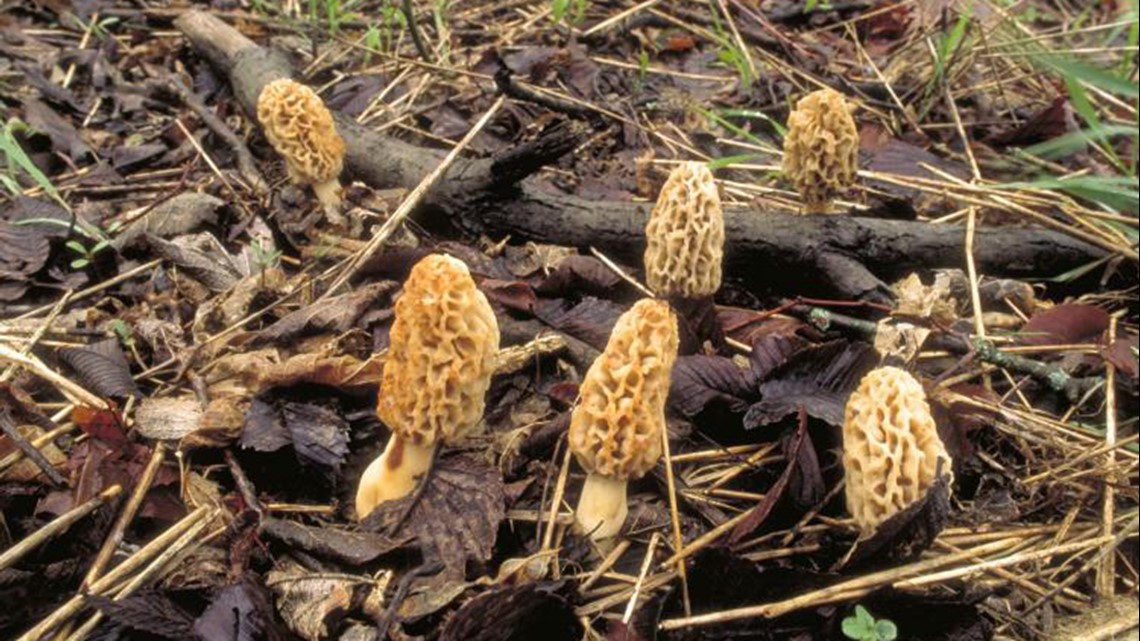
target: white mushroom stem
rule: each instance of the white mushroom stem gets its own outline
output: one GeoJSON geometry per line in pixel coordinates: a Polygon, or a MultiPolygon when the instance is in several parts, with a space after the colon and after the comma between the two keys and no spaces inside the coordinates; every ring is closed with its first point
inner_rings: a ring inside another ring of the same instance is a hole
{"type": "Polygon", "coordinates": [[[322,205],[331,222],[335,224],[344,220],[340,210],[342,201],[341,194],[341,186],[338,179],[334,179],[321,183],[313,183],[312,188],[317,199],[322,205]]]}
{"type": "Polygon", "coordinates": [[[587,476],[575,514],[576,521],[585,533],[596,541],[612,538],[620,532],[628,513],[626,486],[627,481],[591,473],[587,476]]]}
{"type": "Polygon", "coordinates": [[[361,478],[355,502],[358,521],[362,520],[381,503],[401,498],[410,494],[429,469],[433,458],[434,447],[418,445],[403,439],[397,434],[392,435],[384,452],[369,465],[361,478]]]}

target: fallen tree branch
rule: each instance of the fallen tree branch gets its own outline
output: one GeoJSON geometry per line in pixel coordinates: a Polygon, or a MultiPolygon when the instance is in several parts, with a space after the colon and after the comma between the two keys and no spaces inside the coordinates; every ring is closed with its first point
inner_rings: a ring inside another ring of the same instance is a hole
{"type": "MultiPolygon", "coordinates": [[[[965,234],[963,228],[918,222],[842,216],[799,216],[731,208],[725,212],[728,274],[761,293],[823,294],[852,299],[887,300],[892,297],[884,282],[918,269],[960,266],[964,261],[965,234]]],[[[643,232],[650,204],[616,201],[593,201],[544,189],[514,164],[514,171],[502,172],[498,159],[460,159],[425,197],[416,213],[425,224],[445,221],[466,231],[581,247],[593,246],[613,257],[638,264],[644,247],[643,232]]],[[[1023,277],[1059,274],[1106,256],[1106,251],[1056,231],[1005,227],[977,229],[973,253],[978,268],[993,276],[1023,277]]],[[[259,46],[219,19],[200,11],[188,11],[174,22],[201,55],[227,75],[242,106],[252,114],[261,88],[270,81],[291,75],[293,69],[283,55],[259,46]]],[[[346,165],[356,178],[377,188],[414,187],[440,163],[444,154],[368,130],[351,119],[337,115],[337,126],[348,146],[346,165]]],[[[553,155],[548,153],[530,165],[534,173],[553,155]]],[[[558,148],[572,148],[564,138],[558,148]]]]}
{"type": "MultiPolygon", "coordinates": [[[[970,338],[948,333],[933,334],[926,340],[925,347],[929,349],[942,349],[958,355],[962,355],[1018,373],[1033,377],[1053,390],[1062,394],[1073,404],[1079,404],[1086,395],[1105,384],[1105,378],[1097,376],[1074,377],[1059,367],[1014,354],[1003,352],[993,342],[981,337],[970,338]]],[[[879,330],[879,325],[875,322],[852,317],[823,308],[806,305],[794,305],[788,311],[824,331],[837,327],[860,333],[865,340],[873,340],[879,330]]]]}

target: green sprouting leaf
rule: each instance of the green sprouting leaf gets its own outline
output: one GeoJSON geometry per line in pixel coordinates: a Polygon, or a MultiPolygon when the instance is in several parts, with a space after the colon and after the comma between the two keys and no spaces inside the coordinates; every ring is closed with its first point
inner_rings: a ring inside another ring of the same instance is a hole
{"type": "Polygon", "coordinates": [[[886,620],[877,620],[874,627],[875,637],[878,641],[893,641],[897,638],[898,632],[897,627],[892,621],[886,620]]]}
{"type": "MultiPolygon", "coordinates": [[[[7,122],[0,132],[0,149],[3,153],[7,167],[11,171],[17,168],[26,174],[54,200],[58,202],[65,210],[70,211],[70,207],[62,198],[50,180],[29,157],[15,138],[15,132],[32,131],[28,125],[17,119],[13,118],[7,122]]],[[[15,195],[23,193],[18,184],[12,176],[3,182],[6,187],[15,195]]]]}
{"type": "Polygon", "coordinates": [[[999,189],[1040,189],[1060,191],[1106,205],[1116,211],[1134,211],[1140,208],[1140,195],[1136,188],[1136,179],[1125,176],[1076,176],[1069,178],[1055,178],[1049,177],[1023,182],[1006,183],[992,186],[999,189]]]}
{"type": "Polygon", "coordinates": [[[864,622],[855,617],[847,617],[842,620],[841,627],[843,634],[850,639],[857,641],[862,641],[868,638],[868,631],[864,622]]]}
{"type": "Polygon", "coordinates": [[[1132,98],[1140,98],[1140,85],[1129,80],[1127,76],[1119,76],[1061,54],[1041,52],[1030,57],[1040,65],[1057,73],[1063,77],[1075,79],[1084,84],[1108,92],[1132,98]]]}
{"type": "Polygon", "coordinates": [[[70,265],[72,269],[83,269],[87,267],[91,262],[86,258],[78,258],[71,261],[70,265]]]}
{"type": "Polygon", "coordinates": [[[723,109],[720,113],[726,117],[737,117],[761,120],[771,125],[782,138],[787,136],[787,129],[783,124],[760,111],[749,109],[723,109]]]}
{"type": "Polygon", "coordinates": [[[763,158],[764,156],[760,154],[738,154],[714,159],[708,162],[707,165],[710,171],[714,171],[737,164],[746,162],[763,158]]]}
{"type": "Polygon", "coordinates": [[[1130,136],[1134,138],[1140,137],[1140,133],[1135,126],[1125,125],[1106,125],[1098,128],[1072,132],[1023,149],[1023,153],[1046,159],[1056,159],[1084,150],[1088,144],[1105,142],[1116,136],[1130,136]]]}
{"type": "Polygon", "coordinates": [[[83,255],[87,255],[88,251],[84,245],[78,241],[74,240],[70,240],[65,242],[65,247],[76,253],[83,255]]]}

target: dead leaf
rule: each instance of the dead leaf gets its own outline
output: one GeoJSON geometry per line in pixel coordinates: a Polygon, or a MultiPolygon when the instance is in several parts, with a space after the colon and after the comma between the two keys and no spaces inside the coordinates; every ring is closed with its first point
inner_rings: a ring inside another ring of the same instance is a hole
{"type": "Polygon", "coordinates": [[[763,499],[750,511],[746,517],[733,528],[728,538],[728,545],[733,546],[747,536],[754,532],[765,522],[780,499],[784,496],[789,483],[795,471],[801,465],[799,460],[801,450],[807,437],[808,416],[804,407],[799,407],[799,422],[791,444],[786,449],[785,457],[787,461],[784,470],[773,486],[766,492],[763,499]]]}
{"type": "Polygon", "coordinates": [[[128,246],[140,235],[149,233],[161,238],[167,238],[196,231],[201,225],[217,223],[217,211],[225,205],[224,201],[211,195],[198,192],[183,192],[154,206],[149,212],[126,226],[112,241],[112,245],[118,250],[128,246]]]}
{"type": "Polygon", "coordinates": [[[496,279],[486,278],[479,281],[479,288],[490,300],[513,312],[518,312],[526,316],[532,315],[537,301],[536,293],[528,283],[521,281],[505,281],[496,279]]]}
{"type": "Polygon", "coordinates": [[[227,261],[221,261],[200,250],[178,242],[169,241],[147,232],[141,236],[146,239],[147,244],[158,256],[175,264],[196,280],[215,293],[225,292],[234,286],[241,278],[241,274],[227,261]]]}
{"type": "Polygon", "coordinates": [[[89,601],[111,621],[134,630],[174,641],[182,641],[192,638],[194,618],[164,593],[153,590],[145,590],[118,600],[113,600],[103,597],[87,597],[89,601]]]}
{"type": "Polygon", "coordinates": [[[240,441],[242,447],[261,452],[273,452],[289,445],[293,446],[299,462],[318,468],[331,484],[348,453],[348,424],[340,415],[328,408],[312,404],[280,400],[259,396],[252,400],[240,441]]]}
{"type": "Polygon", "coordinates": [[[1133,379],[1140,377],[1140,362],[1138,362],[1137,349],[1140,344],[1140,340],[1136,334],[1117,338],[1108,348],[1103,346],[1099,348],[1100,353],[1105,360],[1117,368],[1118,375],[1133,379]]]}
{"type": "Polygon", "coordinates": [[[376,387],[381,380],[385,356],[382,352],[370,355],[368,360],[362,361],[351,355],[329,356],[318,354],[301,354],[258,371],[257,390],[263,390],[272,387],[284,387],[301,384],[323,385],[343,390],[362,387],[376,387]]]}
{"type": "Polygon", "coordinates": [[[743,367],[730,358],[704,355],[679,356],[674,367],[670,384],[669,405],[687,418],[693,418],[702,412],[710,405],[715,405],[734,413],[743,413],[757,398],[755,377],[751,369],[743,367]]]}
{"type": "Polygon", "coordinates": [[[71,419],[84,433],[108,443],[121,443],[127,441],[126,432],[120,413],[115,409],[100,409],[79,405],[72,410],[71,419]]]}
{"type": "Polygon", "coordinates": [[[197,430],[203,415],[201,404],[195,397],[186,396],[182,397],[144,398],[138,405],[134,418],[136,431],[143,437],[159,440],[178,440],[197,430]]]}
{"type": "Polygon", "coordinates": [[[996,405],[1000,403],[1000,397],[982,385],[972,384],[960,384],[952,387],[938,389],[927,398],[941,439],[945,445],[952,461],[963,462],[975,453],[970,436],[975,432],[993,424],[997,417],[997,413],[967,402],[960,396],[992,403],[996,405]]]}
{"type": "Polygon", "coordinates": [[[204,640],[224,639],[228,641],[284,641],[285,635],[277,628],[268,592],[252,580],[247,579],[225,588],[218,592],[204,612],[194,621],[193,628],[198,637],[204,640]]]}
{"type": "Polygon", "coordinates": [[[400,285],[394,281],[379,281],[356,289],[346,294],[318,302],[290,313],[257,334],[255,344],[260,344],[290,340],[304,334],[327,332],[341,333],[353,328],[363,313],[375,304],[384,296],[392,293],[400,285]]]}
{"type": "Polygon", "coordinates": [[[295,634],[308,641],[321,641],[331,638],[342,627],[344,619],[353,610],[353,603],[363,601],[369,593],[378,592],[382,596],[392,576],[391,571],[382,573],[377,581],[372,582],[314,574],[295,563],[279,563],[278,567],[267,574],[266,583],[276,596],[276,607],[287,627],[295,634]]]}
{"type": "Polygon", "coordinates": [[[818,332],[814,328],[798,318],[779,315],[773,316],[767,313],[754,310],[728,306],[717,306],[718,319],[726,336],[747,345],[752,345],[767,337],[779,337],[791,339],[818,339],[818,332]]]}
{"type": "Polygon", "coordinates": [[[565,581],[545,581],[493,589],[470,600],[449,619],[440,636],[440,641],[522,641],[536,638],[540,634],[543,641],[578,641],[584,632],[568,599],[570,591],[565,581]]]}
{"type": "Polygon", "coordinates": [[[844,568],[848,570],[865,564],[875,567],[906,562],[914,559],[929,547],[945,526],[951,510],[950,501],[949,474],[944,470],[922,498],[883,522],[871,536],[858,542],[855,549],[846,561],[844,568]]]}
{"type": "Polygon", "coordinates": [[[92,151],[69,120],[63,117],[45,103],[36,99],[26,99],[24,103],[25,120],[36,131],[47,135],[51,140],[53,149],[77,162],[84,160],[92,151]]]}
{"type": "MultiPolygon", "coordinates": [[[[964,164],[944,159],[910,143],[891,137],[889,133],[876,138],[871,132],[871,127],[864,127],[861,131],[861,150],[870,154],[871,158],[867,167],[870,171],[902,177],[910,177],[928,180],[941,180],[940,175],[926,168],[931,167],[952,176],[965,180],[970,178],[972,170],[964,164]]],[[[867,184],[903,200],[915,203],[918,208],[924,197],[919,189],[881,180],[868,179],[867,184]]]]}
{"type": "Polygon", "coordinates": [[[390,539],[374,532],[358,531],[349,531],[330,526],[318,527],[307,526],[293,521],[268,517],[262,521],[262,532],[267,536],[302,551],[343,565],[356,566],[367,564],[407,543],[409,539],[390,539]]]}
{"type": "Polygon", "coordinates": [[[917,355],[927,337],[931,334],[932,330],[909,323],[897,321],[890,316],[877,323],[873,344],[875,350],[883,360],[890,358],[897,359],[905,363],[910,363],[917,355]]]}
{"type": "Polygon", "coordinates": [[[762,400],[750,407],[744,419],[745,429],[751,429],[778,421],[795,412],[801,405],[810,416],[836,426],[842,425],[844,408],[848,397],[864,374],[877,364],[878,356],[869,345],[838,340],[822,345],[804,348],[791,356],[781,365],[772,370],[758,389],[762,400]]]}
{"type": "Polygon", "coordinates": [[[61,360],[75,371],[83,387],[103,397],[138,397],[142,396],[130,372],[130,366],[117,338],[110,338],[82,347],[60,349],[58,353],[61,360]]]}
{"type": "Polygon", "coordinates": [[[7,407],[11,413],[14,420],[19,424],[30,424],[35,425],[46,431],[54,430],[58,425],[41,410],[33,398],[19,386],[11,383],[0,381],[0,405],[7,407]]]}
{"type": "Polygon", "coordinates": [[[29,227],[17,226],[0,219],[0,301],[15,301],[22,297],[30,283],[30,277],[42,269],[50,254],[50,242],[40,231],[29,227]]]}
{"type": "Polygon", "coordinates": [[[1021,343],[1027,345],[1072,344],[1098,342],[1101,335],[1109,326],[1109,314],[1100,307],[1083,304],[1062,304],[1034,314],[1022,328],[1020,334],[1021,343]]]}
{"type": "Polygon", "coordinates": [[[572,336],[600,350],[607,344],[610,334],[618,318],[626,309],[612,301],[586,296],[579,303],[573,304],[563,299],[540,299],[535,307],[535,316],[549,326],[572,336]]]}
{"type": "Polygon", "coordinates": [[[1062,95],[1056,97],[1045,107],[1017,127],[987,138],[988,143],[997,147],[1016,146],[1029,146],[1044,142],[1074,132],[1079,131],[1080,127],[1067,96],[1062,95]]]}
{"type": "Polygon", "coordinates": [[[596,296],[605,295],[611,292],[623,282],[620,276],[594,256],[573,255],[564,258],[558,262],[553,272],[546,276],[534,289],[541,295],[547,297],[556,297],[587,294],[596,296]]]}
{"type": "Polygon", "coordinates": [[[153,142],[134,145],[122,145],[114,147],[111,153],[111,163],[113,168],[120,173],[129,173],[150,163],[156,169],[158,164],[150,162],[166,153],[169,149],[166,144],[159,142],[153,142]]]}
{"type": "Polygon", "coordinates": [[[437,582],[433,582],[411,589],[408,594],[398,607],[397,612],[400,618],[406,621],[414,621],[434,614],[449,606],[467,591],[471,584],[464,581],[446,581],[441,585],[437,582]]]}
{"type": "Polygon", "coordinates": [[[400,500],[383,503],[363,521],[364,528],[374,531],[394,531],[394,536],[410,534],[417,537],[426,563],[443,563],[446,578],[463,579],[468,559],[483,562],[490,558],[495,542],[499,524],[505,516],[505,490],[500,472],[479,459],[464,455],[440,457],[427,479],[427,486],[400,500]]]}
{"type": "Polygon", "coordinates": [[[960,303],[953,295],[951,278],[945,271],[937,273],[933,284],[929,286],[923,284],[918,274],[913,273],[890,286],[895,295],[897,302],[894,314],[917,319],[929,319],[942,326],[951,326],[958,318],[958,310],[960,303]]]}

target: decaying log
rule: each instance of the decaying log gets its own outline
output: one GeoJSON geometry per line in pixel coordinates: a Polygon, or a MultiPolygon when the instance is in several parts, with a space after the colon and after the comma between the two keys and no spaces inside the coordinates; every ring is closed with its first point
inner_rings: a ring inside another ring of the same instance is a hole
{"type": "MultiPolygon", "coordinates": [[[[726,210],[727,266],[729,276],[761,290],[799,294],[827,294],[850,298],[888,298],[885,282],[917,269],[963,266],[966,236],[962,227],[846,216],[800,216],[743,209],[726,210]]],[[[583,133],[572,128],[557,132],[551,139],[492,159],[460,159],[428,195],[417,214],[423,220],[445,220],[467,231],[582,247],[593,246],[614,257],[638,264],[644,247],[643,230],[651,205],[616,201],[593,201],[544,189],[528,174],[573,148],[583,133]]],[[[1052,276],[1105,256],[1104,250],[1058,232],[1039,229],[980,227],[975,235],[974,254],[978,270],[987,275],[1011,277],[1052,276]]],[[[292,74],[293,69],[284,55],[257,45],[219,19],[200,11],[188,11],[174,22],[199,53],[229,77],[235,94],[248,113],[252,113],[263,84],[292,74]]],[[[418,146],[368,130],[351,119],[337,115],[337,125],[348,146],[346,164],[353,177],[377,188],[414,187],[442,158],[443,152],[418,146]]]]}

